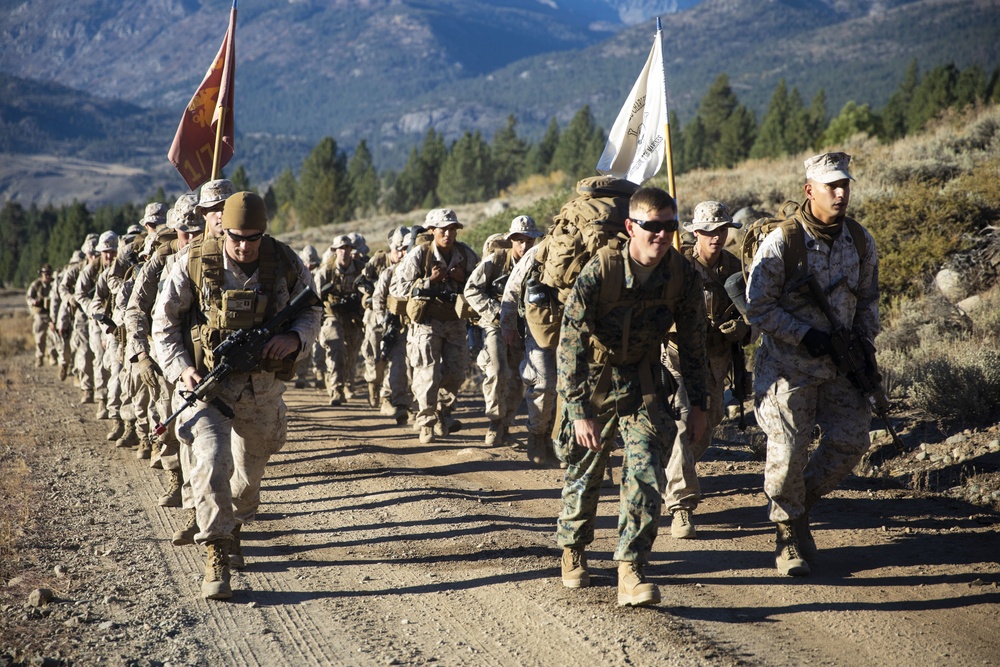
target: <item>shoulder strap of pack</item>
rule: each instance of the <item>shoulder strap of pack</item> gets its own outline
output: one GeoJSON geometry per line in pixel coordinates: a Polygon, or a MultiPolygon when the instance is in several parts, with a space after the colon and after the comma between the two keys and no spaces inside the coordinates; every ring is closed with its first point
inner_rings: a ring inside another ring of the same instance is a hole
{"type": "Polygon", "coordinates": [[[791,217],[782,221],[777,227],[781,230],[786,242],[786,249],[783,256],[785,271],[786,281],[797,272],[805,274],[808,269],[804,230],[795,218],[791,217]]]}
{"type": "Polygon", "coordinates": [[[602,281],[599,297],[598,315],[602,318],[609,312],[619,305],[625,281],[625,270],[623,252],[606,246],[597,251],[601,271],[602,281]]]}
{"type": "Polygon", "coordinates": [[[851,217],[845,217],[845,224],[848,228],[855,245],[856,250],[858,254],[859,262],[862,262],[867,252],[867,237],[863,226],[851,217]]]}

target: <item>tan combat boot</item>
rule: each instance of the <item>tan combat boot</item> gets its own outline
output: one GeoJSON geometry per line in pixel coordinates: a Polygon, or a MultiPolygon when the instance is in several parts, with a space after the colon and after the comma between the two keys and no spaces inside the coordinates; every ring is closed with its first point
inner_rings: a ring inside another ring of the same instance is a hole
{"type": "Polygon", "coordinates": [[[161,495],[158,500],[159,505],[165,507],[182,507],[181,496],[181,489],[183,481],[180,469],[175,469],[166,471],[169,477],[165,494],[161,495]]]}
{"type": "Polygon", "coordinates": [[[501,443],[503,438],[502,433],[502,426],[499,420],[491,420],[485,437],[485,442],[486,446],[495,446],[501,443]]]}
{"type": "Polygon", "coordinates": [[[140,441],[135,454],[136,458],[142,460],[148,460],[151,456],[154,443],[154,437],[148,435],[144,436],[140,436],[140,441]]]}
{"type": "Polygon", "coordinates": [[[203,597],[207,599],[228,599],[232,597],[232,590],[230,586],[230,570],[229,555],[230,539],[217,539],[207,543],[207,555],[203,581],[201,587],[203,597]]]}
{"type": "Polygon", "coordinates": [[[98,406],[95,412],[95,418],[99,420],[109,419],[110,417],[108,410],[107,411],[106,400],[100,399],[97,403],[98,406]]]}
{"type": "Polygon", "coordinates": [[[561,562],[561,572],[562,584],[567,588],[581,588],[589,586],[590,582],[589,573],[587,569],[587,560],[585,552],[583,548],[573,548],[565,547],[563,551],[561,562]]]}
{"type": "Polygon", "coordinates": [[[173,546],[182,546],[194,544],[194,538],[198,531],[198,526],[197,521],[196,512],[193,508],[187,510],[186,523],[182,528],[174,532],[171,539],[173,546]]]}
{"type": "Polygon", "coordinates": [[[115,446],[119,448],[129,448],[139,446],[141,439],[136,430],[134,422],[126,422],[125,430],[122,436],[115,442],[115,446]]]}
{"type": "Polygon", "coordinates": [[[367,382],[368,392],[368,398],[369,406],[376,409],[379,405],[378,388],[375,382],[367,382]]]}
{"type": "Polygon", "coordinates": [[[232,532],[232,539],[230,543],[229,560],[230,568],[240,570],[245,568],[245,563],[241,548],[241,530],[242,524],[237,523],[232,532]]]}
{"type": "Polygon", "coordinates": [[[429,426],[421,426],[419,430],[419,444],[429,444],[434,442],[435,438],[435,433],[433,427],[429,426]]]}
{"type": "Polygon", "coordinates": [[[125,422],[119,417],[113,420],[112,428],[105,437],[109,441],[116,441],[124,434],[125,428],[125,422]]]}
{"type": "Polygon", "coordinates": [[[676,539],[694,539],[697,535],[696,529],[693,523],[691,510],[680,508],[672,512],[671,531],[672,537],[676,539]]]}
{"type": "Polygon", "coordinates": [[[778,522],[777,527],[775,560],[777,568],[782,574],[792,576],[804,576],[810,573],[809,565],[802,556],[795,526],[791,523],[784,523],[778,522]]]}
{"type": "Polygon", "coordinates": [[[396,412],[396,408],[390,403],[388,399],[382,397],[380,404],[379,411],[382,416],[390,417],[394,416],[396,412]]]}
{"type": "Polygon", "coordinates": [[[545,465],[547,457],[546,445],[544,436],[540,436],[535,434],[529,433],[527,439],[527,457],[529,461],[537,465],[545,465]]]}
{"type": "Polygon", "coordinates": [[[81,399],[80,404],[94,404],[94,395],[92,390],[90,391],[84,390],[81,399]]]}
{"type": "Polygon", "coordinates": [[[68,364],[61,364],[59,368],[59,381],[65,381],[68,375],[68,364]]]}
{"type": "Polygon", "coordinates": [[[802,556],[807,562],[812,563],[816,561],[818,554],[818,550],[809,525],[809,513],[805,513],[791,522],[796,532],[800,551],[802,556]]]}
{"type": "Polygon", "coordinates": [[[618,606],[641,606],[658,604],[662,600],[658,586],[647,581],[643,573],[643,567],[641,563],[621,561],[618,567],[618,606]]]}

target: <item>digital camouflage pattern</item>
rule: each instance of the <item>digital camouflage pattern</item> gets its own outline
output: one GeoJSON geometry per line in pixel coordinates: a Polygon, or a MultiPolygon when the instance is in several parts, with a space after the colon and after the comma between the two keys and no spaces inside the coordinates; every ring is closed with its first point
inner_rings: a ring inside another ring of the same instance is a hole
{"type": "Polygon", "coordinates": [[[640,365],[647,362],[658,368],[661,346],[670,327],[677,323],[677,339],[681,357],[681,370],[692,396],[702,396],[706,390],[705,311],[700,278],[688,262],[680,262],[684,275],[671,276],[669,256],[664,258],[642,286],[630,270],[627,242],[622,250],[625,275],[620,300],[634,300],[639,303],[660,299],[669,280],[684,281],[675,310],[663,305],[646,308],[635,306],[628,332],[629,358],[643,361],[611,366],[611,379],[605,399],[595,406],[592,400],[603,365],[594,363],[591,339],[595,337],[609,349],[621,349],[628,306],[621,305],[598,317],[603,279],[599,258],[595,257],[583,268],[566,301],[557,354],[559,373],[557,390],[561,405],[561,417],[554,435],[557,455],[568,464],[563,491],[563,509],[557,524],[557,543],[564,547],[583,547],[592,541],[600,485],[613,438],[620,429],[624,446],[619,524],[619,541],[614,558],[621,561],[645,562],[657,535],[665,481],[663,471],[676,428],[665,407],[670,398],[659,392],[659,415],[651,415],[643,400],[640,365]],[[604,445],[601,452],[593,452],[575,444],[574,419],[596,419],[604,445]]]}

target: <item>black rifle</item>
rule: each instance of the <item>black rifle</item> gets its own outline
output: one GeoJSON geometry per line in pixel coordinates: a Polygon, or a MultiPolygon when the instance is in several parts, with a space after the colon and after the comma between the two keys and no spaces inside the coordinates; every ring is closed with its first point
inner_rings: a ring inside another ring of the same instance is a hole
{"type": "Polygon", "coordinates": [[[816,305],[823,311],[832,328],[831,335],[831,355],[841,374],[848,378],[868,402],[872,409],[884,423],[894,445],[899,452],[905,451],[905,447],[893,427],[888,416],[890,405],[877,370],[874,348],[860,332],[849,330],[838,321],[822,289],[813,276],[809,276],[805,282],[816,305]]]}
{"type": "Polygon", "coordinates": [[[378,361],[383,362],[387,362],[403,331],[403,325],[400,316],[394,313],[386,313],[383,323],[383,332],[379,346],[378,361]]]}
{"type": "Polygon", "coordinates": [[[458,296],[458,292],[451,292],[444,290],[429,288],[417,288],[413,290],[412,297],[417,299],[424,300],[436,299],[448,303],[455,303],[458,296]]]}
{"type": "Polygon", "coordinates": [[[749,373],[746,368],[744,351],[742,346],[738,341],[731,344],[733,387],[733,398],[738,401],[739,409],[739,418],[738,427],[740,432],[744,432],[747,427],[744,404],[748,397],[749,373]]]}
{"type": "Polygon", "coordinates": [[[107,329],[107,333],[112,334],[116,333],[118,327],[112,319],[105,314],[101,313],[93,315],[93,319],[103,326],[107,329]]]}
{"type": "Polygon", "coordinates": [[[253,372],[259,365],[264,347],[273,336],[284,332],[295,316],[301,311],[319,303],[319,297],[310,289],[305,289],[268,322],[258,328],[237,330],[231,334],[214,349],[213,356],[215,363],[214,368],[191,390],[178,391],[185,402],[164,421],[156,425],[155,433],[160,436],[182,411],[192,406],[198,401],[212,403],[225,417],[233,419],[235,412],[216,395],[221,385],[229,376],[253,372]]]}
{"type": "Polygon", "coordinates": [[[510,273],[506,273],[493,280],[490,287],[490,293],[494,298],[501,299],[505,290],[506,285],[510,277],[510,273]]]}

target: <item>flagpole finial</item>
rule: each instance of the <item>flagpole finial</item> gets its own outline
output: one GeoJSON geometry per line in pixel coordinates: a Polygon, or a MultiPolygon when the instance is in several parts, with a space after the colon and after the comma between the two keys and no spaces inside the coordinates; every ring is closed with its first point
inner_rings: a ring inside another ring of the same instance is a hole
{"type": "Polygon", "coordinates": [[[658,33],[662,30],[661,19],[658,15],[656,21],[656,27],[658,33]]]}

